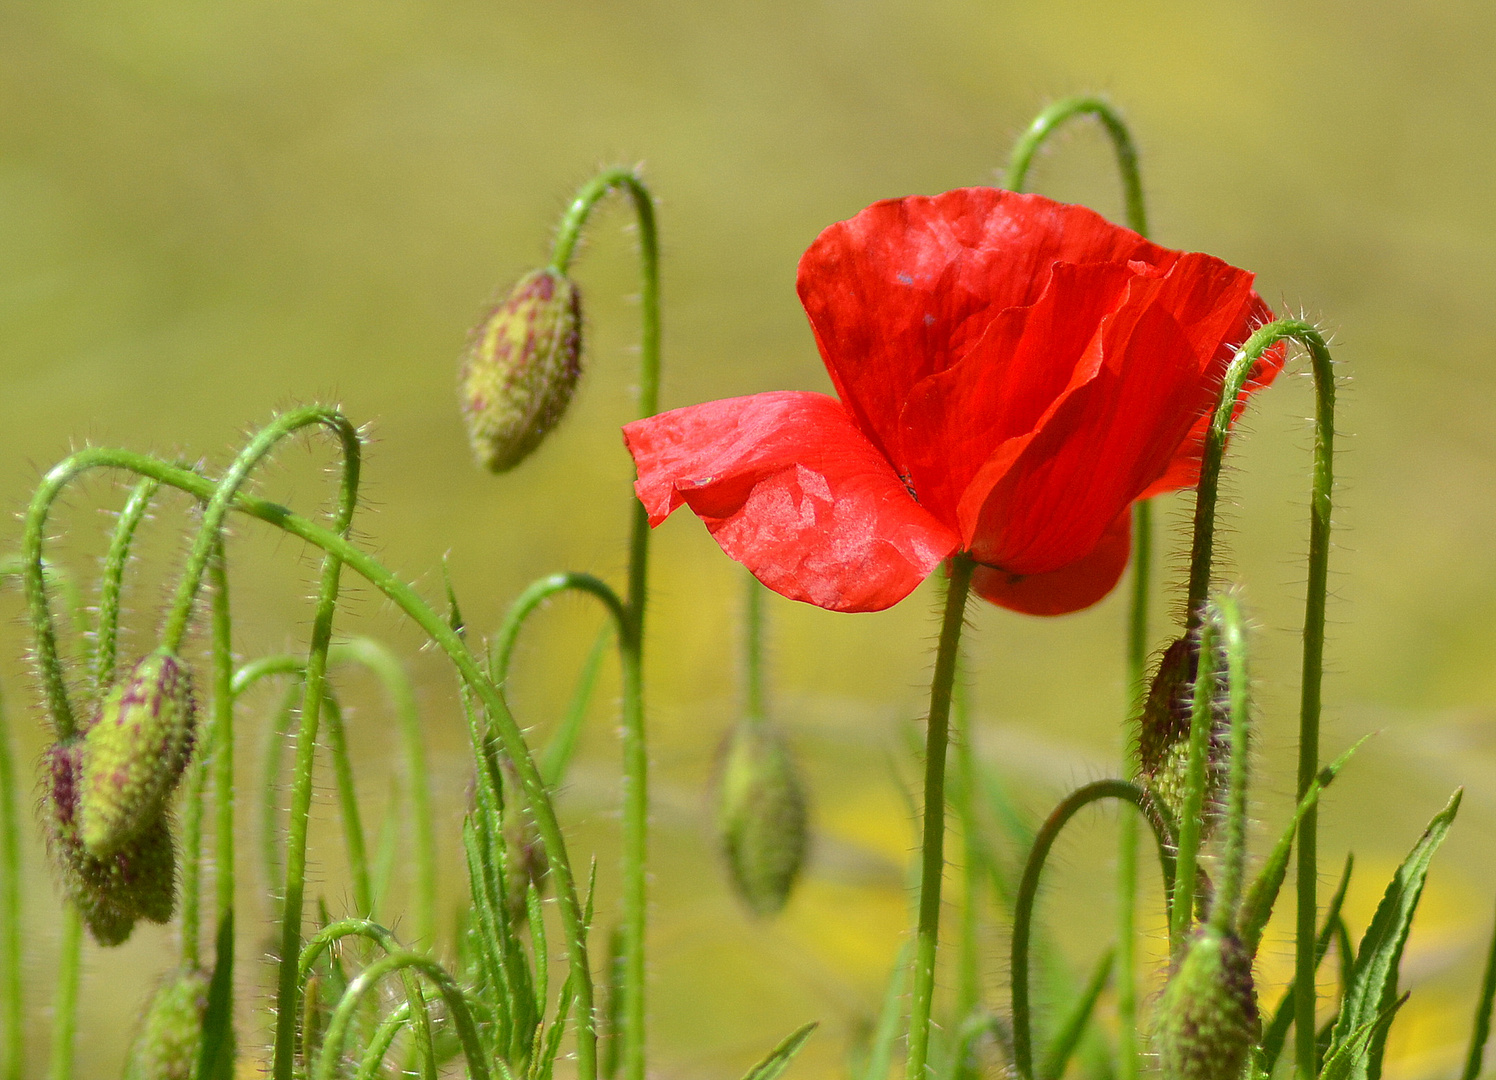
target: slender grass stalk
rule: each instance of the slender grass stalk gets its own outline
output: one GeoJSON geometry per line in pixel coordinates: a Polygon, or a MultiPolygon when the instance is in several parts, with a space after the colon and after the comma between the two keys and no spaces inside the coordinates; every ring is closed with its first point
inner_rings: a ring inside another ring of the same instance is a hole
{"type": "MultiPolygon", "coordinates": [[[[960,657],[952,689],[952,717],[955,729],[954,748],[956,771],[951,800],[962,830],[963,887],[956,985],[956,1017],[958,1023],[965,1023],[980,1006],[980,907],[982,900],[981,883],[986,874],[984,855],[978,835],[980,827],[975,808],[976,772],[969,690],[960,657]]],[[[975,1059],[968,1052],[955,1059],[953,1075],[957,1080],[969,1080],[976,1075],[975,1059]]]]}
{"type": "MultiPolygon", "coordinates": [[[[1023,191],[1035,153],[1059,128],[1072,119],[1093,115],[1102,125],[1113,144],[1123,189],[1126,226],[1147,239],[1150,233],[1137,151],[1128,126],[1114,107],[1102,98],[1085,95],[1064,98],[1043,110],[1014,146],[1004,184],[1011,191],[1023,191]]],[[[1137,1028],[1136,910],[1138,835],[1136,823],[1125,816],[1120,824],[1116,888],[1117,898],[1117,943],[1115,959],[1116,1006],[1118,1017],[1118,1080],[1136,1080],[1139,1072],[1139,1042],[1137,1028]]],[[[1133,506],[1133,552],[1127,646],[1129,709],[1135,709],[1147,691],[1148,618],[1153,538],[1152,502],[1145,500],[1133,506]]],[[[1136,766],[1129,763],[1128,774],[1135,774],[1136,766]]]]}
{"type": "Polygon", "coordinates": [[[925,1080],[930,1040],[930,1022],[938,946],[942,880],[944,871],[945,775],[951,698],[968,595],[975,564],[968,556],[958,553],[949,560],[947,589],[932,684],[926,736],[923,823],[917,931],[910,1009],[909,1051],[906,1073],[909,1080],[925,1080]]]}
{"type": "MultiPolygon", "coordinates": [[[[623,685],[622,748],[623,767],[622,862],[624,978],[623,1064],[625,1080],[644,1080],[646,1065],[646,983],[645,938],[647,907],[647,876],[648,765],[642,673],[649,539],[648,516],[641,502],[633,500],[626,600],[627,630],[620,633],[623,685]]],[[[641,327],[638,416],[649,417],[657,412],[661,360],[658,239],[653,197],[635,170],[616,168],[602,171],[579,191],[560,222],[551,265],[565,275],[582,229],[596,204],[612,190],[622,190],[630,197],[637,218],[641,276],[641,327]]]]}
{"type": "Polygon", "coordinates": [[[47,1080],[73,1080],[76,1044],[78,995],[81,971],[82,937],[82,921],[76,905],[66,901],[63,905],[63,915],[57,968],[57,982],[54,994],[51,1052],[47,1080]]]}
{"type": "MultiPolygon", "coordinates": [[[[1279,342],[1297,341],[1309,354],[1316,392],[1315,429],[1306,608],[1303,636],[1297,795],[1301,800],[1319,772],[1319,732],[1326,596],[1332,505],[1335,383],[1332,358],[1324,338],[1313,325],[1298,319],[1281,319],[1260,328],[1244,343],[1226,369],[1220,398],[1207,433],[1197,493],[1190,570],[1188,611],[1191,627],[1198,626],[1211,579],[1215,513],[1222,459],[1233,411],[1257,361],[1279,342]]],[[[1315,1024],[1315,943],[1317,935],[1317,809],[1306,812],[1298,833],[1295,980],[1296,1063],[1301,1080],[1313,1080],[1318,1066],[1315,1024]]]]}
{"type": "MultiPolygon", "coordinates": [[[[209,568],[212,591],[212,659],[213,709],[212,764],[214,779],[216,823],[215,846],[215,922],[221,926],[234,910],[235,894],[236,843],[234,829],[234,715],[232,623],[227,565],[221,541],[209,568]]],[[[232,965],[234,944],[230,939],[227,961],[232,965]]]]}
{"type": "Polygon", "coordinates": [[[1216,929],[1224,933],[1235,929],[1243,895],[1246,864],[1250,722],[1249,681],[1244,621],[1236,598],[1228,593],[1215,598],[1211,606],[1210,621],[1216,625],[1220,651],[1225,659],[1226,699],[1229,714],[1230,752],[1221,881],[1215,896],[1211,920],[1216,929]]]}
{"type": "Polygon", "coordinates": [[[572,758],[596,684],[605,650],[615,635],[613,627],[605,624],[600,629],[584,662],[566,712],[557,728],[541,753],[540,768],[547,785],[553,788],[560,783],[572,758]]]}
{"type": "Polygon", "coordinates": [[[744,672],[744,696],[743,709],[745,718],[751,723],[761,722],[767,716],[767,705],[765,687],[764,636],[764,594],[766,589],[752,574],[744,571],[744,631],[743,642],[744,672]]]}
{"type": "Polygon", "coordinates": [[[1060,803],[1037,833],[1028,857],[1014,906],[1010,969],[1013,1018],[1014,1068],[1021,1080],[1034,1080],[1029,968],[1030,943],[1033,933],[1033,914],[1040,878],[1049,853],[1060,833],[1078,811],[1096,801],[1111,798],[1130,803],[1138,809],[1152,829],[1156,841],[1166,899],[1174,893],[1176,879],[1175,850],[1178,837],[1164,810],[1139,785],[1126,781],[1113,779],[1093,782],[1077,790],[1060,803]]]}
{"type": "Polygon", "coordinates": [[[369,669],[382,683],[393,707],[400,729],[406,775],[406,792],[410,807],[415,861],[413,929],[416,940],[429,947],[435,944],[436,874],[436,833],[431,808],[431,783],[426,757],[425,743],[414,688],[402,662],[385,645],[368,638],[358,638],[333,646],[332,663],[355,662],[369,669]]]}
{"type": "Polygon", "coordinates": [[[1179,821],[1178,859],[1170,927],[1171,954],[1177,955],[1188,938],[1197,902],[1197,866],[1203,831],[1210,738],[1214,722],[1218,683],[1216,664],[1219,647],[1219,635],[1216,622],[1208,612],[1198,631],[1199,648],[1188,742],[1188,753],[1183,800],[1179,821]]]}
{"type": "MultiPolygon", "coordinates": [[[[586,925],[564,839],[545,784],[514,719],[496,686],[486,677],[464,643],[460,627],[441,617],[408,585],[342,535],[291,512],[282,505],[240,493],[233,502],[234,508],[334,555],[391,600],[445,652],[467,688],[476,694],[498,729],[505,750],[514,763],[546,848],[550,868],[555,880],[559,911],[569,950],[568,963],[573,976],[577,998],[577,1064],[580,1080],[595,1080],[597,1072],[594,989],[587,957],[586,925]]],[[[202,500],[214,492],[213,482],[189,470],[175,467],[152,457],[118,449],[90,448],[72,455],[47,475],[63,472],[74,476],[95,468],[118,469],[153,478],[202,500]]],[[[473,751],[480,763],[485,760],[482,730],[476,732],[473,751]]]]}
{"type": "Polygon", "coordinates": [[[20,1080],[25,1059],[24,1038],[24,990],[21,924],[22,913],[20,883],[22,867],[19,797],[13,752],[3,696],[0,696],[0,958],[5,966],[0,971],[0,1034],[3,1038],[3,1050],[0,1054],[0,1076],[5,1080],[20,1080]]]}
{"type": "Polygon", "coordinates": [[[345,851],[348,859],[354,906],[360,916],[373,919],[373,893],[367,855],[367,848],[356,789],[355,774],[347,745],[343,711],[335,693],[328,687],[324,693],[323,710],[327,725],[327,749],[333,768],[341,818],[343,822],[345,851]]]}
{"type": "Polygon", "coordinates": [[[1461,1080],[1477,1080],[1482,1069],[1486,1044],[1489,1036],[1493,1001],[1496,996],[1496,929],[1493,929],[1492,942],[1489,948],[1473,1022],[1471,1040],[1461,1080]]]}

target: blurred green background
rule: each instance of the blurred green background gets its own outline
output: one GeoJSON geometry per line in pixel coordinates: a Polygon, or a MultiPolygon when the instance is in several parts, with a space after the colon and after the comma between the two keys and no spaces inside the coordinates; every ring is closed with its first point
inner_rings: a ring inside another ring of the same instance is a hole
{"type": "MultiPolygon", "coordinates": [[[[661,203],[666,407],[774,388],[828,389],[792,286],[798,255],[821,228],[876,199],[993,181],[1013,138],[1048,99],[1077,91],[1104,91],[1126,111],[1140,143],[1155,238],[1250,267],[1275,310],[1305,314],[1333,331],[1343,378],[1325,751],[1381,731],[1330,796],[1321,844],[1328,876],[1351,845],[1363,868],[1350,905],[1360,931],[1392,866],[1455,784],[1470,785],[1460,823],[1437,864],[1407,972],[1416,994],[1395,1038],[1391,1075],[1448,1075],[1460,1051],[1496,877],[1496,556],[1496,447],[1485,409],[1495,389],[1496,202],[1493,198],[1496,8],[1473,0],[1392,3],[1178,0],[1133,3],[845,0],[700,5],[677,0],[265,2],[11,0],[0,16],[0,506],[19,512],[43,468],[86,441],[222,463],[241,432],[290,402],[337,401],[371,433],[363,540],[435,598],[445,555],[472,626],[486,630],[532,576],[568,567],[620,578],[631,473],[616,428],[632,416],[636,264],[621,208],[598,214],[581,263],[590,369],[570,416],[530,463],[498,480],[472,468],[454,406],[455,361],[487,298],[545,256],[551,225],[572,189],[598,164],[642,161],[661,203]]],[[[884,615],[847,616],[771,602],[774,714],[795,740],[814,788],[816,852],[802,890],[778,923],[752,922],[722,885],[703,808],[716,745],[736,714],[739,571],[684,513],[657,532],[648,659],[656,789],[652,947],[654,1069],[662,1076],[731,1077],[804,1019],[824,1020],[795,1075],[839,1076],[846,1041],[867,1021],[905,924],[904,864],[914,841],[898,778],[913,778],[903,732],[921,712],[935,626],[927,590],[884,615]]],[[[1071,784],[1115,772],[1123,740],[1122,604],[1116,596],[1088,613],[1049,622],[975,609],[970,639],[979,751],[1038,815],[1071,784]]],[[[1233,450],[1228,567],[1259,622],[1259,817],[1276,832],[1290,792],[1307,490],[1309,385],[1297,377],[1258,399],[1233,450]]],[[[368,589],[354,589],[338,628],[395,642],[419,677],[441,798],[446,905],[462,902],[456,842],[467,768],[449,673],[368,589]]],[[[316,561],[296,545],[241,526],[233,547],[239,650],[250,657],[304,640],[316,561]]],[[[81,1076],[113,1076],[139,1003],[170,958],[170,930],[87,956],[81,1076]]],[[[1113,828],[1100,818],[1065,841],[1046,907],[1078,963],[1105,943],[1113,828]]],[[[580,601],[556,604],[522,644],[513,701],[542,732],[565,701],[597,616],[580,601]]],[[[580,852],[597,847],[610,894],[617,777],[611,688],[602,694],[562,805],[580,852]]],[[[1121,214],[1109,149],[1095,129],[1080,124],[1036,165],[1035,189],[1121,214]]],[[[165,499],[130,599],[136,649],[149,648],[185,508],[165,499]]],[[[27,894],[37,1069],[56,933],[54,892],[34,845],[27,894]]],[[[101,480],[67,502],[58,556],[88,579],[119,492],[101,480]]],[[[354,683],[353,734],[375,823],[388,786],[388,724],[377,692],[354,683]]],[[[311,511],[326,498],[326,450],[288,450],[260,481],[265,493],[311,511]]],[[[1,674],[26,767],[39,753],[19,624],[6,623],[1,674]]],[[[243,986],[250,1005],[265,1004],[266,883],[244,875],[243,986]]],[[[252,776],[269,696],[245,712],[246,776],[252,776]]],[[[336,907],[347,897],[341,862],[330,856],[313,884],[336,907]]],[[[991,1001],[1004,1001],[1002,942],[995,936],[985,963],[991,1001]]],[[[1172,500],[1163,512],[1168,550],[1179,550],[1187,505],[1172,500]]],[[[1158,600],[1172,618],[1182,575],[1172,556],[1158,600]]],[[[1266,971],[1288,970],[1281,944],[1266,971]]]]}

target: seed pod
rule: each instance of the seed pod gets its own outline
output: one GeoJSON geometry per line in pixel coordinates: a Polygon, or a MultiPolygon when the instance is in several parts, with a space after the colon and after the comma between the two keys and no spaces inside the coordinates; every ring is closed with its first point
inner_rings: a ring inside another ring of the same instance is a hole
{"type": "Polygon", "coordinates": [[[548,267],[526,275],[474,331],[460,369],[459,386],[461,406],[474,456],[479,464],[497,473],[511,469],[531,453],[564,413],[581,372],[581,311],[578,291],[566,276],[548,267]]]}
{"type": "Polygon", "coordinates": [[[1155,1043],[1164,1080],[1239,1080],[1249,1051],[1260,1036],[1260,1020],[1252,974],[1252,960],[1236,935],[1205,925],[1194,933],[1168,982],[1160,1003],[1155,1043]]]}
{"type": "Polygon", "coordinates": [[[208,1000],[209,975],[194,968],[183,968],[168,974],[152,997],[127,1056],[122,1080],[190,1080],[195,1076],[202,1043],[202,1023],[208,1000]]]}
{"type": "MultiPolygon", "coordinates": [[[[1183,811],[1189,752],[1189,739],[1198,662],[1198,645],[1193,638],[1181,638],[1172,643],[1163,656],[1143,707],[1138,733],[1139,768],[1146,786],[1171,812],[1177,822],[1183,811]]],[[[1202,838],[1210,835],[1220,819],[1228,774],[1229,740],[1229,716],[1218,702],[1213,710],[1208,748],[1202,838]]],[[[1223,658],[1217,665],[1218,672],[1224,664],[1223,658]]]]}
{"type": "Polygon", "coordinates": [[[801,868],[807,845],[807,810],[805,793],[789,750],[779,733],[761,720],[739,722],[730,733],[722,753],[716,801],[717,830],[731,881],[738,895],[757,916],[774,915],[784,908],[801,868]]]}
{"type": "Polygon", "coordinates": [[[172,654],[158,651],[140,660],[129,677],[110,691],[102,703],[97,718],[84,736],[81,784],[78,795],[77,824],[80,841],[89,854],[102,860],[117,851],[160,818],[168,798],[183,773],[191,750],[195,718],[190,669],[172,654]]]}

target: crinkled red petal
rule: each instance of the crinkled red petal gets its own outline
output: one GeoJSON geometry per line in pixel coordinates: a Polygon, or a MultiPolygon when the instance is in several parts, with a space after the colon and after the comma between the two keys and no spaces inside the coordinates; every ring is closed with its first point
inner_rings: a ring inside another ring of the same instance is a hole
{"type": "Polygon", "coordinates": [[[1013,611],[1038,616],[1055,616],[1079,611],[1100,601],[1116,586],[1127,564],[1129,555],[1131,514],[1130,509],[1115,520],[1089,554],[1073,563],[1050,572],[1025,576],[981,565],[973,574],[973,590],[986,600],[1013,611]]]}
{"type": "Polygon", "coordinates": [[[711,402],[673,411],[626,425],[623,435],[639,474],[635,489],[655,525],[684,502],[700,517],[724,551],[780,595],[837,611],[881,611],[907,596],[958,544],[958,537],[915,502],[902,480],[835,399],[815,393],[777,392],[711,402]]]}

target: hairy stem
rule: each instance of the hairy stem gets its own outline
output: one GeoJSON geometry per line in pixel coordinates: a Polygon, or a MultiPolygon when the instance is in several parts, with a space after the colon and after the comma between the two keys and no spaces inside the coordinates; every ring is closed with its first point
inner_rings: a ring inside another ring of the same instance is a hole
{"type": "Polygon", "coordinates": [[[910,1013],[909,1048],[906,1074],[909,1080],[925,1080],[930,1038],[930,1021],[937,959],[942,882],[944,869],[945,775],[951,699],[967,599],[975,563],[967,556],[959,553],[950,559],[944,612],[932,683],[926,737],[923,824],[916,947],[910,1013]]]}
{"type": "Polygon", "coordinates": [[[52,1038],[48,1080],[73,1080],[82,946],[82,921],[75,904],[68,902],[63,905],[63,914],[52,1022],[52,1038]]]}

